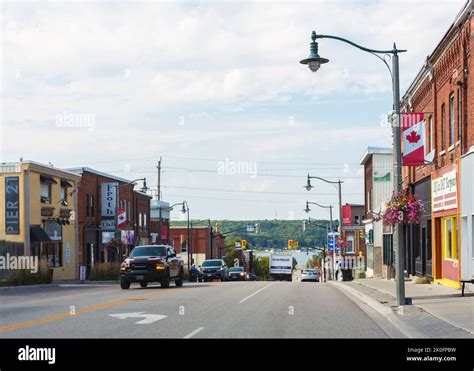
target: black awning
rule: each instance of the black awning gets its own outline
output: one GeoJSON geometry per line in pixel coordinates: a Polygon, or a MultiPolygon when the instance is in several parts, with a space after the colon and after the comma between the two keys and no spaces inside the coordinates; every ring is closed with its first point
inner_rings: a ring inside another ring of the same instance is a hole
{"type": "Polygon", "coordinates": [[[47,242],[51,242],[51,240],[45,231],[41,226],[37,225],[31,225],[30,228],[30,242],[32,243],[47,242]]]}
{"type": "Polygon", "coordinates": [[[40,176],[40,180],[42,183],[57,184],[57,183],[51,176],[41,175],[40,176]]]}
{"type": "Polygon", "coordinates": [[[72,188],[73,187],[72,184],[71,185],[68,181],[61,179],[61,187],[68,187],[72,188]]]}

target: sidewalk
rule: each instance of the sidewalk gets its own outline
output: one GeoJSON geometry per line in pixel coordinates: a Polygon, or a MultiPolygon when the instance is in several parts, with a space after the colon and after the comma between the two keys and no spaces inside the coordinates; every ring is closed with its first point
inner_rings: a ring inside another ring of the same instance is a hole
{"type": "Polygon", "coordinates": [[[61,287],[81,287],[103,286],[112,285],[117,286],[119,282],[118,280],[98,281],[92,281],[88,280],[84,281],[76,280],[67,280],[63,281],[53,281],[52,283],[48,284],[21,285],[11,286],[0,286],[0,291],[18,290],[36,288],[61,287]]]}
{"type": "MultiPolygon", "coordinates": [[[[437,318],[449,324],[465,331],[474,335],[474,293],[466,291],[464,297],[461,297],[461,291],[456,289],[434,284],[416,284],[410,281],[405,281],[405,296],[412,299],[413,307],[419,308],[437,318]]],[[[395,292],[396,288],[395,281],[382,279],[368,278],[370,279],[359,279],[352,281],[343,283],[377,300],[382,303],[390,304],[393,309],[395,302],[395,292]],[[386,299],[381,299],[384,295],[386,299]]],[[[411,306],[403,306],[406,308],[411,306]]]]}

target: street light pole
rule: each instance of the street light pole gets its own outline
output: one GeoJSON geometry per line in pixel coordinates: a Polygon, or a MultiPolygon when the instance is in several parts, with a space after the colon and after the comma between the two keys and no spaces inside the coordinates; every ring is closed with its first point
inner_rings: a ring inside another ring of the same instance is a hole
{"type": "MultiPolygon", "coordinates": [[[[385,64],[391,75],[392,81],[393,103],[392,127],[393,141],[393,152],[394,192],[399,193],[402,189],[402,170],[401,166],[402,154],[401,150],[400,107],[399,59],[398,54],[407,50],[397,49],[395,42],[392,49],[388,50],[379,50],[367,48],[341,37],[330,35],[318,35],[314,30],[311,35],[312,41],[310,44],[310,53],[309,57],[300,61],[300,63],[308,65],[311,71],[315,72],[320,68],[321,64],[328,63],[328,59],[319,56],[317,39],[327,38],[341,41],[373,55],[380,59],[385,64]],[[386,56],[390,56],[392,60],[392,70],[384,58],[386,56]]],[[[396,253],[396,283],[397,301],[398,305],[405,305],[404,268],[404,263],[405,257],[402,225],[396,225],[394,232],[394,249],[396,253]]]]}
{"type": "MultiPolygon", "coordinates": [[[[392,118],[392,125],[394,145],[394,188],[397,194],[402,190],[402,165],[401,139],[400,116],[400,102],[399,79],[399,62],[397,50],[394,43],[392,62],[393,74],[393,107],[395,114],[392,118]]],[[[404,264],[405,256],[403,236],[403,224],[396,224],[394,231],[394,246],[396,253],[396,288],[398,305],[402,305],[406,304],[404,278],[404,264]]]]}
{"type": "MultiPolygon", "coordinates": [[[[309,208],[309,204],[312,204],[322,208],[329,208],[330,212],[330,220],[329,229],[327,228],[327,238],[328,256],[329,254],[329,230],[330,230],[332,234],[333,232],[333,223],[332,210],[333,206],[332,205],[326,206],[319,204],[320,203],[306,201],[306,209],[303,210],[308,214],[311,209],[309,208]]],[[[333,251],[333,257],[332,262],[333,268],[333,272],[332,277],[333,275],[333,281],[335,281],[336,261],[336,247],[334,242],[333,251]]]]}
{"type": "Polygon", "coordinates": [[[190,216],[189,207],[187,201],[182,201],[184,202],[174,204],[169,207],[170,211],[174,206],[181,205],[182,205],[182,214],[187,213],[187,236],[188,234],[187,243],[187,258],[188,272],[190,272],[191,264],[190,258],[191,246],[191,241],[190,236],[191,238],[190,227],[190,216]]]}

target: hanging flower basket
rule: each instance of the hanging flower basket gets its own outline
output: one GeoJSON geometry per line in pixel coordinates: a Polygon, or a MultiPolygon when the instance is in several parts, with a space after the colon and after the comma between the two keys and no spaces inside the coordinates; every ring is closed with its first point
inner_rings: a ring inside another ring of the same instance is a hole
{"type": "Polygon", "coordinates": [[[388,201],[385,209],[382,214],[378,215],[374,219],[377,221],[383,220],[383,223],[387,225],[408,224],[420,224],[422,218],[424,214],[424,208],[423,201],[419,199],[416,195],[403,191],[394,195],[391,200],[388,201]]]}

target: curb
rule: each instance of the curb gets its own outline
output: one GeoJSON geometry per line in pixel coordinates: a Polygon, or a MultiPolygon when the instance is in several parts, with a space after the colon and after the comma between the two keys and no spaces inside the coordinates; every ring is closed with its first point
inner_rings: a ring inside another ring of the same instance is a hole
{"type": "Polygon", "coordinates": [[[403,334],[409,338],[426,338],[426,336],[418,331],[406,325],[399,320],[392,311],[390,307],[385,306],[369,296],[353,288],[341,283],[337,282],[330,283],[337,288],[347,296],[350,295],[355,297],[376,311],[383,316],[393,325],[400,330],[403,334]]]}
{"type": "Polygon", "coordinates": [[[59,287],[61,285],[58,283],[51,283],[53,284],[48,284],[30,285],[26,285],[10,286],[6,286],[0,287],[0,291],[6,291],[22,289],[35,288],[55,287],[59,287]]]}

